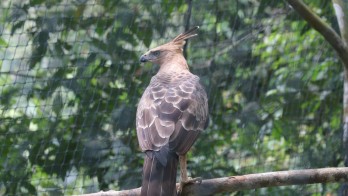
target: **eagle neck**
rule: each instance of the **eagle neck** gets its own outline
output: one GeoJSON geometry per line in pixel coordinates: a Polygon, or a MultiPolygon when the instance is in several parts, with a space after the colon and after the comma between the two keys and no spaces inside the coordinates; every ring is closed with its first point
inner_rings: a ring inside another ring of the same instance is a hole
{"type": "Polygon", "coordinates": [[[189,71],[189,68],[186,60],[182,54],[180,54],[173,56],[174,57],[168,59],[164,62],[161,65],[160,63],[160,68],[159,73],[162,72],[178,72],[189,71]]]}

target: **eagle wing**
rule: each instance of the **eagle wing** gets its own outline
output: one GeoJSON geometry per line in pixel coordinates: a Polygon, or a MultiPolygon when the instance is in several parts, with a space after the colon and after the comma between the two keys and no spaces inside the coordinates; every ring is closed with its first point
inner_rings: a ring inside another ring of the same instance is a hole
{"type": "Polygon", "coordinates": [[[199,82],[199,78],[188,72],[174,73],[172,75],[164,74],[158,74],[153,77],[149,85],[146,89],[139,103],[137,112],[136,123],[137,134],[140,146],[143,151],[151,150],[159,153],[159,159],[169,152],[174,152],[179,155],[187,153],[197,138],[200,132],[204,130],[208,123],[208,105],[206,92],[199,82]]]}

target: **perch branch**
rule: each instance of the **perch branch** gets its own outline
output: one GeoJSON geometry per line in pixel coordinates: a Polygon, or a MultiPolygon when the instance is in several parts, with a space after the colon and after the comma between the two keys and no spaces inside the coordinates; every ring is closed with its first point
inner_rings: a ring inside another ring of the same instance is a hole
{"type": "MultiPolygon", "coordinates": [[[[243,190],[254,189],[258,188],[279,186],[292,185],[296,185],[320,183],[341,182],[348,182],[348,167],[343,167],[339,168],[333,168],[311,169],[300,170],[284,171],[253,174],[238,176],[234,176],[203,180],[201,184],[190,184],[185,186],[182,195],[211,195],[219,193],[233,192],[243,190]]],[[[87,194],[82,195],[84,196],[132,196],[140,194],[140,188],[136,188],[136,189],[120,191],[110,191],[87,194]]]]}

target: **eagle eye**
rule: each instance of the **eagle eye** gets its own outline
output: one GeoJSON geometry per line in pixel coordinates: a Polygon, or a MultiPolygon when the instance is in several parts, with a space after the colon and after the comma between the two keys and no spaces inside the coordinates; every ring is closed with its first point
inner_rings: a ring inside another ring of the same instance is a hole
{"type": "Polygon", "coordinates": [[[154,56],[158,56],[160,53],[160,51],[154,51],[152,53],[154,56]]]}

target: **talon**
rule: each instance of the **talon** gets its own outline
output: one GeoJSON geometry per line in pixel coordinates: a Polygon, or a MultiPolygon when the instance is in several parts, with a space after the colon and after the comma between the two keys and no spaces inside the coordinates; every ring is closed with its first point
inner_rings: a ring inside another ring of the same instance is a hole
{"type": "Polygon", "coordinates": [[[194,183],[196,183],[201,184],[202,182],[202,178],[201,177],[197,177],[192,179],[194,183]]]}
{"type": "Polygon", "coordinates": [[[202,178],[201,177],[197,177],[195,178],[190,178],[186,181],[184,181],[181,183],[188,184],[196,183],[201,184],[202,182],[202,178]]]}
{"type": "Polygon", "coordinates": [[[186,184],[191,184],[196,183],[201,184],[202,182],[202,178],[200,177],[193,178],[189,177],[188,178],[186,181],[181,180],[180,183],[178,191],[178,195],[180,196],[182,192],[184,186],[188,185],[186,184]]]}

